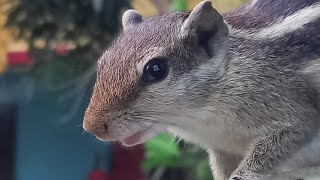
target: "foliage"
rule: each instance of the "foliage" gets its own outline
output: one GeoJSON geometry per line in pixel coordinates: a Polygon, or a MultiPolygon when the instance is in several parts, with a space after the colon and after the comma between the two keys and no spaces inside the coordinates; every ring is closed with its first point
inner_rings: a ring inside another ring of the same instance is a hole
{"type": "Polygon", "coordinates": [[[78,113],[81,106],[84,94],[92,87],[92,83],[94,79],[96,70],[95,65],[98,58],[111,42],[120,29],[120,19],[122,11],[130,7],[129,0],[110,0],[106,1],[102,0],[4,0],[10,7],[5,14],[9,14],[6,23],[6,27],[15,31],[15,38],[26,41],[29,47],[29,53],[33,62],[28,72],[34,80],[42,84],[45,88],[58,94],[58,98],[62,101],[61,105],[67,106],[65,115],[60,118],[64,122],[72,118],[74,114],[78,113]],[[64,102],[72,102],[72,106],[64,102]]]}
{"type": "Polygon", "coordinates": [[[207,180],[213,180],[211,173],[210,168],[208,164],[207,155],[203,150],[197,147],[191,145],[187,147],[183,147],[183,143],[176,143],[171,135],[166,133],[158,136],[149,141],[145,143],[146,154],[146,158],[143,165],[143,170],[147,172],[155,172],[150,179],[159,179],[165,175],[166,170],[173,169],[183,169],[185,174],[187,175],[188,179],[207,180]],[[161,174],[158,174],[159,170],[163,170],[161,174]],[[158,176],[157,178],[154,176],[158,176]]]}
{"type": "Polygon", "coordinates": [[[54,86],[58,81],[63,84],[66,84],[66,78],[73,79],[85,73],[96,61],[103,51],[112,40],[115,35],[119,30],[120,26],[120,17],[122,9],[130,7],[128,0],[110,0],[106,1],[100,0],[17,0],[13,1],[7,0],[7,2],[15,5],[10,9],[6,27],[9,28],[17,29],[16,37],[27,41],[29,45],[29,50],[34,63],[32,72],[38,77],[42,77],[45,83],[55,82],[54,86]],[[69,53],[57,53],[57,48],[65,48],[72,51],[69,53]]]}
{"type": "Polygon", "coordinates": [[[181,167],[183,166],[182,159],[182,154],[177,145],[172,138],[172,136],[168,134],[163,134],[145,143],[146,155],[146,160],[144,161],[143,168],[145,171],[149,171],[160,166],[163,167],[181,167]]]}

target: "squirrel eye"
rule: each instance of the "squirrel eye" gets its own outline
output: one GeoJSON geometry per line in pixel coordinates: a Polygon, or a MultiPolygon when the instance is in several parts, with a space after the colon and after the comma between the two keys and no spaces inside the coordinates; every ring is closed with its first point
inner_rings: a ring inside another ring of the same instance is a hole
{"type": "Polygon", "coordinates": [[[144,81],[147,82],[161,81],[162,80],[168,75],[168,66],[167,61],[165,58],[159,57],[158,58],[154,58],[152,59],[145,65],[144,70],[144,81]]]}

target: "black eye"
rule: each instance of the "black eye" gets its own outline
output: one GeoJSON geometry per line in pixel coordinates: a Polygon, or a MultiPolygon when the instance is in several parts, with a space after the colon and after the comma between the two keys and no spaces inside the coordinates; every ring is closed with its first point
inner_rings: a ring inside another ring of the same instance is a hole
{"type": "Polygon", "coordinates": [[[160,57],[152,59],[145,65],[143,75],[145,83],[146,82],[149,82],[160,81],[167,77],[168,72],[168,68],[167,59],[165,58],[160,57]]]}

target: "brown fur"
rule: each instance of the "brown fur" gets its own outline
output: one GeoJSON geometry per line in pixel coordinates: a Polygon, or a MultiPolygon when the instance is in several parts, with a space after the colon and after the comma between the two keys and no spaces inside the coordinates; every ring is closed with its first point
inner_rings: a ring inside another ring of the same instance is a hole
{"type": "MultiPolygon", "coordinates": [[[[186,140],[200,145],[209,151],[213,173],[216,179],[260,180],[277,170],[288,169],[310,165],[320,164],[320,153],[314,150],[320,148],[320,124],[318,63],[319,59],[318,32],[319,21],[315,21],[309,18],[317,16],[316,12],[309,11],[299,22],[311,21],[301,27],[287,31],[276,30],[271,38],[266,34],[259,33],[263,26],[253,31],[229,28],[221,16],[211,5],[210,1],[203,1],[191,13],[179,12],[162,15],[143,20],[136,11],[127,11],[123,17],[124,31],[99,60],[97,78],[91,101],[86,113],[83,125],[85,130],[92,133],[101,140],[114,140],[125,142],[128,137],[135,137],[136,133],[144,134],[128,145],[142,143],[158,133],[167,130],[186,140]],[[154,84],[142,81],[144,65],[155,57],[165,57],[168,61],[169,72],[166,78],[154,84]]],[[[262,3],[254,3],[246,7],[247,12],[251,8],[262,3]]],[[[316,10],[318,5],[310,5],[316,10]]],[[[233,12],[232,17],[236,17],[233,12]]]]}

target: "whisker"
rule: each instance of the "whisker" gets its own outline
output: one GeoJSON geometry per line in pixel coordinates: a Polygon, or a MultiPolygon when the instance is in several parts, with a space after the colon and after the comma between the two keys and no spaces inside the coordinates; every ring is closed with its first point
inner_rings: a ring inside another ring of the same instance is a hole
{"type": "Polygon", "coordinates": [[[132,113],[135,115],[140,115],[144,116],[151,115],[155,115],[162,116],[160,115],[169,116],[173,116],[180,117],[182,116],[187,118],[191,118],[193,119],[194,117],[186,113],[182,113],[170,111],[165,111],[162,109],[158,110],[152,109],[154,110],[145,110],[132,113]]]}
{"type": "MultiPolygon", "coordinates": [[[[161,125],[168,125],[168,123],[164,123],[161,121],[154,120],[150,120],[140,117],[136,118],[131,118],[129,119],[131,122],[136,124],[140,126],[145,128],[148,127],[148,126],[140,122],[150,122],[161,125]]],[[[155,128],[151,128],[152,132],[153,131],[157,134],[162,133],[162,132],[155,128]]]]}
{"type": "Polygon", "coordinates": [[[77,125],[74,127],[81,128],[82,128],[83,124],[84,123],[81,123],[77,125]]]}
{"type": "Polygon", "coordinates": [[[133,114],[142,115],[151,115],[149,114],[153,115],[151,114],[164,115],[171,115],[175,116],[179,115],[176,113],[168,112],[159,111],[149,110],[151,111],[147,110],[149,111],[142,111],[136,112],[133,114]]]}
{"type": "Polygon", "coordinates": [[[177,126],[177,124],[172,122],[165,121],[156,119],[152,117],[150,117],[142,116],[144,117],[140,116],[133,116],[135,117],[131,120],[133,121],[140,120],[138,121],[150,122],[163,125],[168,125],[177,126]]]}
{"type": "MultiPolygon", "coordinates": [[[[145,124],[134,121],[132,121],[133,123],[141,127],[145,128],[149,127],[145,125],[145,124]]],[[[162,132],[154,128],[151,128],[150,130],[156,133],[157,134],[163,133],[162,132]]]]}
{"type": "Polygon", "coordinates": [[[141,122],[139,121],[137,121],[130,119],[129,118],[130,122],[136,123],[135,124],[140,126],[144,128],[148,127],[147,126],[141,122]]]}

